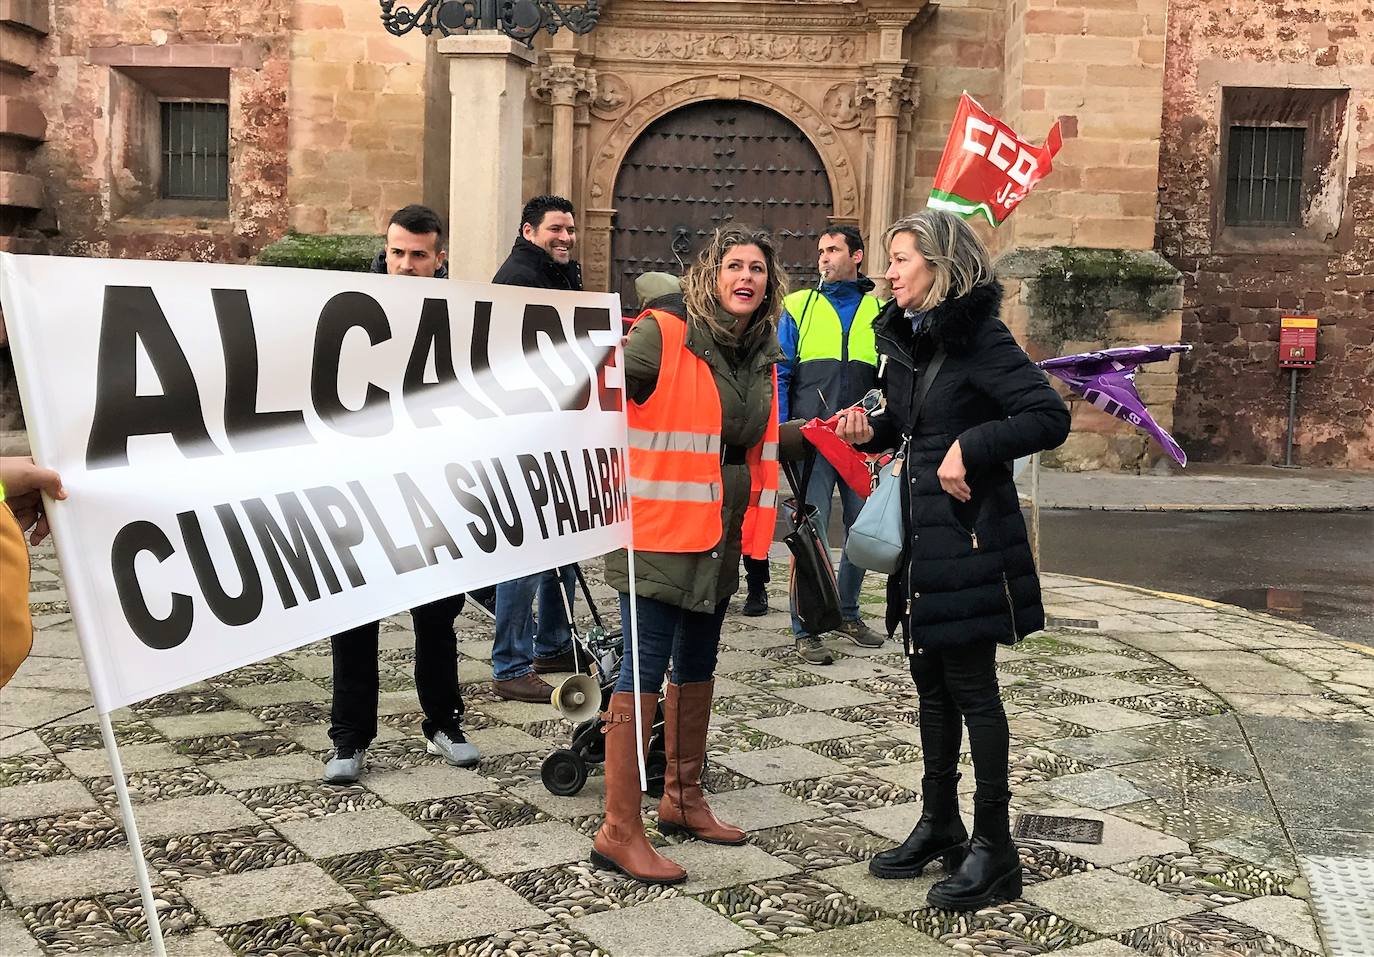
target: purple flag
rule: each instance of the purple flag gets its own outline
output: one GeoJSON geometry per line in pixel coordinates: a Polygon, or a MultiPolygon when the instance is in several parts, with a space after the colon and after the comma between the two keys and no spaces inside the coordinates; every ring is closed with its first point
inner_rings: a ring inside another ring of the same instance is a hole
{"type": "Polygon", "coordinates": [[[1154,421],[1135,388],[1135,373],[1138,365],[1167,360],[1171,354],[1189,352],[1191,345],[1175,344],[1171,345],[1148,345],[1110,349],[1049,359],[1037,363],[1041,368],[1062,381],[1073,391],[1083,396],[1092,406],[1133,425],[1152,435],[1180,466],[1186,466],[1186,454],[1170,435],[1154,421]]]}

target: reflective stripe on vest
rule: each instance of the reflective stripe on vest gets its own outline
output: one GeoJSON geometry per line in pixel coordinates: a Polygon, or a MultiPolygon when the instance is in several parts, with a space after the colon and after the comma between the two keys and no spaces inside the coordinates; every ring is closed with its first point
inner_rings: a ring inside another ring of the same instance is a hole
{"type": "Polygon", "coordinates": [[[631,475],[628,485],[631,495],[638,499],[673,502],[721,502],[723,497],[722,486],[717,483],[654,481],[637,478],[631,475]]]}
{"type": "Polygon", "coordinates": [[[674,432],[658,433],[632,428],[629,432],[629,447],[649,451],[671,451],[719,454],[721,445],[720,435],[688,432],[674,432]]]}
{"type": "MultiPolygon", "coordinates": [[[[813,289],[792,292],[784,300],[785,307],[798,328],[798,363],[825,360],[841,361],[844,356],[843,327],[837,311],[825,296],[813,289]]],[[[848,360],[854,362],[861,362],[877,367],[877,357],[873,323],[881,311],[881,303],[872,295],[864,294],[861,298],[850,326],[848,337],[848,360]]]]}

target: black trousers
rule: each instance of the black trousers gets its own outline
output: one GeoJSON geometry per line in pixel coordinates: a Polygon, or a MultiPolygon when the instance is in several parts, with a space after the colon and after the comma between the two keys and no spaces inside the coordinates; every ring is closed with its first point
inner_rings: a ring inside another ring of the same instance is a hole
{"type": "Polygon", "coordinates": [[[1006,804],[1010,797],[1008,778],[1009,730],[995,671],[997,642],[988,640],[952,649],[924,651],[910,656],[911,672],[916,684],[920,708],[920,736],[922,741],[925,782],[937,785],[955,780],[964,724],[968,725],[976,785],[975,802],[982,805],[1006,804]]]}
{"type": "Polygon", "coordinates": [[[770,567],[767,559],[757,559],[747,556],[743,556],[743,562],[748,590],[753,590],[757,588],[761,588],[770,582],[770,567]]]}
{"type": "MultiPolygon", "coordinates": [[[[460,594],[411,609],[415,641],[415,684],[424,715],[423,732],[428,739],[438,731],[455,732],[464,710],[457,677],[457,644],[454,622],[464,607],[465,595],[460,594]]],[[[333,663],[333,695],[329,735],[336,748],[366,749],[377,733],[379,681],[378,650],[379,622],[373,622],[346,631],[331,638],[333,663]]]]}

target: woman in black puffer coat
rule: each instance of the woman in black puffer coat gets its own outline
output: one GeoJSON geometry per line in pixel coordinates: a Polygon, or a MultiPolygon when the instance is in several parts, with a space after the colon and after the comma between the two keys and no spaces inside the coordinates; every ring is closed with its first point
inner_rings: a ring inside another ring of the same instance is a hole
{"type": "Polygon", "coordinates": [[[997,643],[1012,644],[1045,625],[1039,584],[1011,472],[1011,460],[1062,444],[1071,420],[1065,404],[998,317],[1002,294],[983,244],[964,221],[943,211],[927,210],[896,222],[887,232],[893,297],[874,324],[886,410],[870,419],[861,412],[847,413],[839,428],[840,436],[873,451],[906,447],[903,506],[907,549],[901,568],[888,580],[888,632],[901,629],[918,693],[924,767],[922,816],[906,842],[873,858],[869,869],[880,878],[913,878],[938,857],[952,873],[929,890],[929,903],[948,909],[975,909],[1020,896],[1021,866],[1009,831],[1008,728],[995,673],[997,643]],[[968,723],[976,783],[973,839],[969,839],[957,805],[957,765],[964,723],[968,723]],[[934,370],[922,405],[923,374],[934,370]]]}

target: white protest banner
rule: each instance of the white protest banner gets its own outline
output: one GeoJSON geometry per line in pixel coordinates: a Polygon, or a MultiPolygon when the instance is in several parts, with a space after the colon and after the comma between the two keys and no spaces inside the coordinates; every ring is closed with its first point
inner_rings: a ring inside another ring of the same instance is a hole
{"type": "Polygon", "coordinates": [[[59,470],[70,497],[50,510],[70,603],[102,713],[429,601],[604,553],[628,545],[618,297],[403,277],[260,267],[0,255],[0,287],[32,444],[39,463],[59,470]]]}

